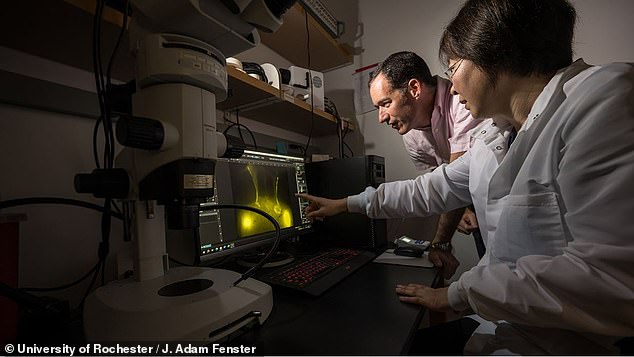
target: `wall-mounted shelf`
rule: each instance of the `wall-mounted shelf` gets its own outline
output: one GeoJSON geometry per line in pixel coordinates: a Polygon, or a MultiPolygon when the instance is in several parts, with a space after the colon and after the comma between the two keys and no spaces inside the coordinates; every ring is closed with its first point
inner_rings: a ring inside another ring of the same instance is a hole
{"type": "Polygon", "coordinates": [[[227,100],[217,104],[218,109],[229,111],[239,111],[239,115],[261,122],[305,135],[310,134],[312,125],[312,136],[334,135],[336,131],[336,118],[330,114],[318,109],[311,110],[311,106],[307,103],[288,95],[284,95],[281,91],[228,65],[227,69],[229,94],[227,100]]]}
{"type": "MultiPolygon", "coordinates": [[[[5,36],[1,45],[89,71],[93,71],[91,54],[92,20],[96,0],[67,0],[61,1],[33,0],[28,3],[17,1],[10,2],[10,8],[2,12],[0,26],[7,33],[15,33],[21,36],[5,36]]],[[[232,68],[228,67],[230,94],[226,101],[218,104],[218,109],[229,110],[240,109],[240,115],[278,127],[305,135],[312,131],[312,136],[334,135],[336,131],[336,117],[317,109],[312,112],[309,104],[291,97],[284,97],[278,89],[232,68]]],[[[102,30],[103,39],[102,62],[107,64],[109,55],[120,31],[122,22],[122,14],[112,9],[107,9],[107,18],[102,30]]],[[[128,50],[127,36],[124,36],[113,70],[113,77],[119,80],[126,81],[133,79],[133,59],[128,50]]],[[[293,38],[281,40],[287,44],[293,42],[293,38]]],[[[296,5],[287,13],[297,12],[296,5]]],[[[324,36],[329,36],[323,29],[311,31],[322,31],[324,36]]],[[[322,56],[314,57],[327,57],[331,55],[322,52],[322,56]]],[[[319,25],[312,19],[313,27],[319,25]]],[[[283,37],[283,33],[274,35],[283,37]]]]}
{"type": "Polygon", "coordinates": [[[284,24],[273,34],[260,32],[262,43],[290,61],[294,65],[319,71],[324,71],[353,63],[353,55],[336,41],[300,4],[296,2],[283,16],[284,24]],[[306,20],[308,20],[308,32],[310,40],[310,67],[308,63],[306,20]]]}

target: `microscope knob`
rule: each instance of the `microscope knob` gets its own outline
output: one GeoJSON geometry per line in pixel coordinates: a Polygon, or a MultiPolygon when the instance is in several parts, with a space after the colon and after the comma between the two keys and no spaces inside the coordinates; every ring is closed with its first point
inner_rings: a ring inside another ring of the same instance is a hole
{"type": "Polygon", "coordinates": [[[114,168],[112,169],[95,169],[89,174],[76,174],[74,180],[74,184],[76,192],[81,193],[91,193],[98,198],[126,198],[129,191],[129,177],[127,171],[121,168],[114,168]]]}
{"type": "Polygon", "coordinates": [[[162,122],[154,119],[135,117],[123,116],[117,121],[116,130],[116,136],[119,143],[127,147],[148,150],[157,150],[162,147],[165,139],[165,131],[162,122]]]}

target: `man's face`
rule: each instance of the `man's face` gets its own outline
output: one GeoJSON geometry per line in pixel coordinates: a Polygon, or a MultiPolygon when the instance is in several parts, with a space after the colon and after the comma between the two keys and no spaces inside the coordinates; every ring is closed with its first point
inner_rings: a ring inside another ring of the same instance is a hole
{"type": "Polygon", "coordinates": [[[405,134],[415,127],[416,123],[416,116],[417,110],[412,96],[408,91],[404,92],[400,90],[393,89],[386,77],[381,73],[375,77],[370,86],[370,94],[373,104],[378,110],[379,123],[384,123],[389,125],[396,130],[401,135],[405,134]]]}

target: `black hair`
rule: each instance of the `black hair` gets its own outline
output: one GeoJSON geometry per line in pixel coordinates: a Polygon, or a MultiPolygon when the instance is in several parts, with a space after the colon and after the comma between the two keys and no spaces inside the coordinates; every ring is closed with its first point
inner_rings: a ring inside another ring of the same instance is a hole
{"type": "Polygon", "coordinates": [[[444,31],[440,42],[439,57],[442,63],[448,63],[449,59],[465,59],[471,61],[485,73],[493,83],[502,72],[522,76],[551,74],[572,63],[572,45],[576,15],[574,7],[566,0],[468,0],[444,31]]]}
{"type": "Polygon", "coordinates": [[[397,89],[402,91],[406,91],[408,87],[408,83],[410,79],[416,79],[428,86],[435,86],[435,80],[432,76],[429,68],[425,61],[414,52],[404,51],[394,53],[389,56],[382,62],[378,66],[372,73],[368,84],[371,84],[374,79],[380,74],[384,75],[394,90],[397,89]]]}

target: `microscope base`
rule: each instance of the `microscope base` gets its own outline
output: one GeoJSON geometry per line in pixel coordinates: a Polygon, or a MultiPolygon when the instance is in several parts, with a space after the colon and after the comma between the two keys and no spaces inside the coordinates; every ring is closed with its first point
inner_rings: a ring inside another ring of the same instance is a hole
{"type": "Polygon", "coordinates": [[[192,267],[180,267],[169,270],[164,276],[142,282],[131,280],[116,281],[94,291],[86,300],[84,310],[84,329],[87,341],[188,341],[211,342],[217,341],[255,320],[261,324],[267,319],[272,309],[273,301],[271,287],[254,279],[247,279],[234,287],[233,283],[239,278],[241,274],[226,270],[192,267]]]}

